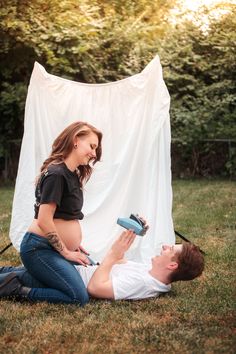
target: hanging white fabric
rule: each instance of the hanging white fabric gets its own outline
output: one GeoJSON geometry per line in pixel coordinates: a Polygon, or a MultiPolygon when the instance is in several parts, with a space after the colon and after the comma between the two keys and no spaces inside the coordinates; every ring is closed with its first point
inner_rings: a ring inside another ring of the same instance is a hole
{"type": "Polygon", "coordinates": [[[81,222],[83,233],[83,246],[90,251],[93,258],[100,260],[115,238],[123,229],[115,223],[118,217],[127,217],[132,213],[137,213],[145,217],[150,225],[150,229],[144,237],[137,236],[136,240],[128,254],[129,259],[144,261],[160,251],[161,244],[166,243],[171,244],[175,242],[172,219],[172,198],[170,156],[170,127],[169,108],[170,98],[162,76],[162,69],[157,55],[141,73],[116,82],[101,84],[87,84],[68,80],[47,73],[43,67],[36,62],[31,77],[26,103],[24,132],[14,196],[10,234],[13,244],[18,251],[23,236],[31,222],[33,217],[35,178],[43,161],[48,157],[53,140],[66,126],[75,121],[85,121],[91,123],[103,132],[103,152],[102,161],[96,164],[91,178],[85,186],[83,212],[86,218],[81,222]]]}

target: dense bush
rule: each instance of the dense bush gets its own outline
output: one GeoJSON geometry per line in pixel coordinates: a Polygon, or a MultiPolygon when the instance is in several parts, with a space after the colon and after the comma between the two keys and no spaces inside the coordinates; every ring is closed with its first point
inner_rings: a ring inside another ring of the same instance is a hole
{"type": "MultiPolygon", "coordinates": [[[[16,164],[17,154],[14,159],[11,151],[18,148],[17,142],[22,138],[24,106],[28,83],[35,60],[39,61],[51,73],[71,79],[86,82],[104,82],[117,80],[139,72],[158,52],[162,62],[165,80],[172,98],[171,113],[172,135],[177,145],[175,151],[179,151],[179,157],[183,156],[184,160],[195,161],[181,171],[190,170],[190,174],[205,174],[197,157],[205,153],[209,155],[209,149],[218,149],[208,142],[203,144],[202,140],[217,139],[236,139],[235,108],[234,96],[235,92],[235,46],[236,40],[235,29],[236,21],[235,7],[226,3],[217,6],[227,7],[229,11],[221,18],[210,18],[205,8],[200,15],[208,15],[209,25],[207,33],[189,20],[179,21],[174,26],[171,11],[181,1],[153,0],[28,0],[1,1],[0,50],[0,73],[1,83],[0,106],[1,123],[0,132],[0,156],[2,162],[7,160],[13,167],[13,177],[16,164]]],[[[223,162],[223,173],[234,175],[236,163],[235,150],[231,146],[230,155],[223,162]]]]}

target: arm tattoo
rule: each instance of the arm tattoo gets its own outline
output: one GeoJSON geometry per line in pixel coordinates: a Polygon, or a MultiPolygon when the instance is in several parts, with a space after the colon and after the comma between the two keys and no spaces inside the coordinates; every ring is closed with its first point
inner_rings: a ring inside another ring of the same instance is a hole
{"type": "Polygon", "coordinates": [[[46,235],[47,239],[48,237],[49,242],[54,248],[54,249],[60,253],[61,252],[64,250],[64,247],[56,232],[48,232],[46,235]]]}

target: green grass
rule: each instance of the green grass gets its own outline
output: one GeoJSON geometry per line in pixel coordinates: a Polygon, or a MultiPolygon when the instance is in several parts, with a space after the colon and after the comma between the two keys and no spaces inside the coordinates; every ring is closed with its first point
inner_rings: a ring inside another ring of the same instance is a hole
{"type": "MultiPolygon", "coordinates": [[[[236,197],[236,183],[226,181],[181,181],[177,180],[173,182],[174,198],[173,213],[175,228],[191,239],[206,252],[206,269],[202,277],[191,282],[181,282],[174,284],[172,292],[168,295],[155,299],[132,302],[119,301],[115,302],[93,300],[89,305],[82,309],[72,305],[50,305],[45,303],[35,304],[0,301],[0,353],[105,353],[197,353],[228,353],[235,353],[236,344],[235,339],[235,299],[234,295],[235,273],[236,197]]],[[[8,233],[10,218],[11,203],[13,192],[12,188],[0,188],[0,250],[9,242],[8,233]]],[[[19,264],[18,253],[12,247],[0,257],[0,265],[9,264],[19,264]]]]}

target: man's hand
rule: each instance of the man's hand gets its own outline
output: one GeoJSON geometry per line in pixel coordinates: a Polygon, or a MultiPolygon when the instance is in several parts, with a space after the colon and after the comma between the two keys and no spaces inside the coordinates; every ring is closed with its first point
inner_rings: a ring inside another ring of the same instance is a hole
{"type": "Polygon", "coordinates": [[[113,244],[110,251],[110,256],[111,256],[117,260],[117,261],[123,258],[125,253],[130,247],[134,240],[136,236],[134,232],[131,230],[127,230],[126,232],[125,230],[113,244]]]}
{"type": "Polygon", "coordinates": [[[145,235],[149,228],[149,225],[148,225],[146,220],[142,217],[141,218],[138,214],[139,219],[142,221],[143,225],[144,223],[143,228],[144,230],[143,235],[145,235]]]}
{"type": "Polygon", "coordinates": [[[110,278],[110,273],[113,265],[115,264],[123,258],[124,254],[130,247],[134,240],[136,236],[132,230],[128,230],[123,232],[119,237],[113,244],[110,250],[107,254],[104,259],[98,267],[91,278],[88,284],[88,291],[90,295],[97,298],[114,299],[114,293],[112,281],[110,278]]]}

